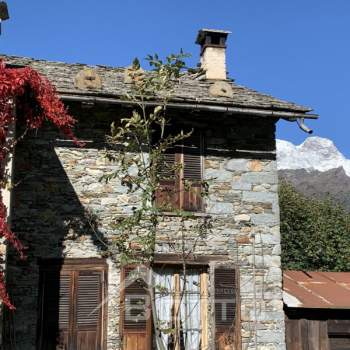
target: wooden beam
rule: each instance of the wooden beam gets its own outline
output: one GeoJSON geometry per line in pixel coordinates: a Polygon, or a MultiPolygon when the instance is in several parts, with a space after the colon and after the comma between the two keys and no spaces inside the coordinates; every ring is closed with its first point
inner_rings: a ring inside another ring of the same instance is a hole
{"type": "Polygon", "coordinates": [[[200,349],[205,350],[209,349],[209,345],[208,340],[209,340],[208,329],[208,273],[204,272],[202,272],[200,278],[200,283],[201,297],[200,306],[201,328],[201,341],[202,347],[200,349]]]}
{"type": "Polygon", "coordinates": [[[175,332],[174,336],[175,346],[175,350],[180,350],[180,331],[179,333],[180,327],[180,300],[181,296],[180,291],[180,275],[177,273],[173,275],[174,281],[175,290],[174,297],[175,297],[174,304],[174,320],[173,322],[175,326],[175,332]]]}
{"type": "MultiPolygon", "coordinates": [[[[207,265],[211,262],[226,262],[229,260],[228,255],[197,255],[193,254],[186,257],[186,264],[193,265],[207,265]]],[[[182,254],[155,254],[154,259],[154,264],[167,264],[178,265],[183,263],[183,258],[182,254]]]]}

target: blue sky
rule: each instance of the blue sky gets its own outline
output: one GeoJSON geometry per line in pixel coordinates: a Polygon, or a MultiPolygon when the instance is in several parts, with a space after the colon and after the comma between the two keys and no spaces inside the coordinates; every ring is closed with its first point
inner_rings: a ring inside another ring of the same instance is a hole
{"type": "MultiPolygon", "coordinates": [[[[344,0],[200,0],[154,1],[132,0],[62,0],[58,1],[46,0],[7,0],[12,18],[3,24],[3,33],[0,39],[0,52],[53,60],[122,66],[128,65],[134,57],[144,58],[148,53],[168,54],[183,49],[193,55],[188,64],[194,66],[198,63],[199,48],[194,43],[197,31],[204,27],[232,30],[228,45],[228,67],[230,74],[238,83],[275,96],[312,107],[322,117],[317,121],[312,121],[307,124],[314,129],[314,135],[331,138],[346,156],[350,158],[350,140],[348,136],[350,103],[350,0],[344,0]]],[[[302,142],[306,136],[295,124],[281,121],[278,128],[278,137],[297,143],[302,142]]]]}

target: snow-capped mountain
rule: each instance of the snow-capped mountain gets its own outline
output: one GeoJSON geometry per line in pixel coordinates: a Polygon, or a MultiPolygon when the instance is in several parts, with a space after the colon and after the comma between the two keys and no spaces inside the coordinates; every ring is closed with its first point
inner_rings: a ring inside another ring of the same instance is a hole
{"type": "Polygon", "coordinates": [[[279,176],[290,182],[299,191],[308,196],[322,198],[329,196],[350,211],[350,160],[346,159],[330,139],[315,137],[309,137],[301,144],[297,146],[289,142],[281,140],[277,140],[277,161],[279,172],[279,176]]]}
{"type": "Polygon", "coordinates": [[[277,163],[279,169],[304,169],[308,171],[317,170],[321,172],[343,167],[346,174],[350,177],[350,160],[346,159],[339,151],[331,140],[319,137],[309,137],[301,144],[297,146],[287,141],[281,140],[277,140],[277,163]]]}

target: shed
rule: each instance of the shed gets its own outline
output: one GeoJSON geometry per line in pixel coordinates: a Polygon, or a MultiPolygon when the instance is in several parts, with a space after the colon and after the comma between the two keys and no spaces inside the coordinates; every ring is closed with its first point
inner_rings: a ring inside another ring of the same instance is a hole
{"type": "Polygon", "coordinates": [[[283,297],[286,322],[286,338],[287,350],[346,350],[350,349],[350,272],[316,272],[294,271],[284,271],[283,278],[283,297]]]}

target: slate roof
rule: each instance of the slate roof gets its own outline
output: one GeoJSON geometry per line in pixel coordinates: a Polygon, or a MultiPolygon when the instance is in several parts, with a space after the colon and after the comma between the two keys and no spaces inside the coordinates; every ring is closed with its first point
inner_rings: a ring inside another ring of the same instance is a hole
{"type": "MultiPolygon", "coordinates": [[[[83,64],[72,64],[42,60],[23,57],[0,55],[0,60],[1,58],[8,64],[17,66],[30,66],[45,76],[54,84],[61,95],[95,96],[115,98],[122,97],[128,89],[128,85],[124,81],[124,76],[125,68],[119,68],[104,66],[90,66],[83,64]],[[82,90],[77,88],[73,82],[78,72],[86,67],[94,68],[102,80],[102,89],[98,90],[82,90]]],[[[269,95],[260,93],[253,90],[236,84],[232,82],[233,97],[221,97],[213,96],[209,93],[209,89],[213,82],[203,79],[199,79],[196,75],[186,74],[181,79],[175,90],[173,101],[176,103],[199,103],[203,105],[208,105],[236,107],[246,109],[256,109],[288,112],[301,114],[308,118],[308,113],[313,109],[275,98],[269,95]]]]}

